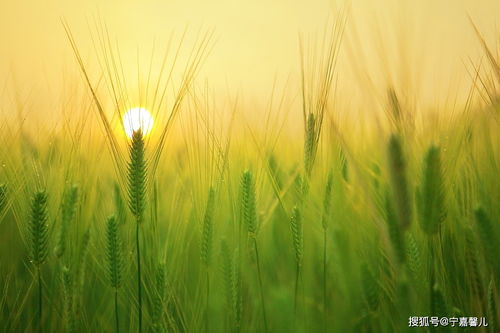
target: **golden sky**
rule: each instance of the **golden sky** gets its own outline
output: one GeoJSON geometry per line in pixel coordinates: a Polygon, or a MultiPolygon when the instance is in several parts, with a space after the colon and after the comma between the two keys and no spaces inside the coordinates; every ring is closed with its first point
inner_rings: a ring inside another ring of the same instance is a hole
{"type": "Polygon", "coordinates": [[[220,95],[240,93],[250,97],[267,98],[274,78],[283,83],[289,76],[294,80],[299,72],[298,35],[313,36],[322,32],[326,24],[337,18],[339,10],[347,6],[348,20],[338,71],[340,84],[338,91],[345,95],[361,94],[368,80],[385,89],[389,81],[401,86],[405,80],[429,99],[448,94],[467,80],[466,66],[480,58],[481,52],[467,15],[473,19],[489,41],[495,42],[500,21],[500,0],[355,0],[347,1],[307,0],[182,0],[144,1],[68,0],[53,1],[31,0],[10,1],[0,0],[0,97],[7,87],[12,87],[22,95],[32,98],[54,98],[68,79],[68,73],[77,73],[77,68],[61,23],[61,17],[67,21],[74,34],[82,55],[91,65],[93,54],[90,30],[95,28],[95,17],[107,23],[110,34],[120,47],[126,72],[137,73],[137,55],[143,63],[149,59],[154,41],[158,51],[174,31],[178,37],[187,26],[186,47],[192,46],[198,31],[214,30],[213,49],[204,64],[199,77],[220,95]]]}

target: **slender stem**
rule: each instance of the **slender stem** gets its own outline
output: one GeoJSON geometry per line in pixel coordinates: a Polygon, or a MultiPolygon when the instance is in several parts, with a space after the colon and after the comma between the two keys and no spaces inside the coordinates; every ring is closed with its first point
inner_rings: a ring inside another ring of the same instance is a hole
{"type": "Polygon", "coordinates": [[[323,250],[323,312],[324,328],[324,332],[327,332],[327,284],[326,280],[327,276],[327,262],[326,258],[327,252],[327,236],[326,229],[324,229],[323,250]]]}
{"type": "Polygon", "coordinates": [[[206,301],[205,320],[205,331],[208,332],[209,332],[209,302],[210,288],[210,284],[208,267],[207,266],[206,273],[206,301]]]}
{"type": "Polygon", "coordinates": [[[254,246],[256,258],[257,269],[259,285],[261,298],[261,302],[263,315],[263,319],[265,328],[265,332],[268,332],[268,328],[266,314],[264,298],[263,288],[262,284],[261,273],[259,255],[256,239],[254,237],[254,246]]]}
{"type": "Polygon", "coordinates": [[[38,331],[40,332],[44,331],[42,329],[42,287],[41,272],[39,264],[37,267],[38,288],[38,331]]]}
{"type": "Polygon", "coordinates": [[[433,242],[434,236],[432,235],[428,235],[428,239],[429,261],[430,276],[429,287],[429,308],[432,313],[433,308],[432,303],[432,294],[435,281],[435,259],[434,244],[434,240],[433,242]]]}
{"type": "Polygon", "coordinates": [[[137,264],[138,268],[137,272],[138,292],[138,317],[139,325],[138,329],[139,333],[142,332],[142,295],[141,290],[142,286],[141,279],[141,264],[140,253],[139,232],[140,231],[139,224],[140,226],[139,221],[137,221],[136,226],[136,242],[137,264]]]}
{"type": "Polygon", "coordinates": [[[295,320],[297,315],[298,296],[299,281],[300,271],[300,266],[298,262],[296,265],[295,283],[294,302],[294,310],[295,320]]]}
{"type": "Polygon", "coordinates": [[[115,305],[115,318],[116,328],[116,332],[119,333],[119,322],[118,305],[118,290],[119,289],[115,288],[115,293],[114,297],[115,305]]]}

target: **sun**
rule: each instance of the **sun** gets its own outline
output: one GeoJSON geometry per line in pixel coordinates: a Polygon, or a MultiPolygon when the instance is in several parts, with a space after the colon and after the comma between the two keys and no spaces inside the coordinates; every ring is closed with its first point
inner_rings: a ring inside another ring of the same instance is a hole
{"type": "Polygon", "coordinates": [[[152,131],[154,121],[152,116],[150,112],[144,108],[140,107],[136,107],[128,110],[123,117],[123,123],[126,134],[131,139],[135,131],[141,130],[144,136],[148,135],[152,131]]]}

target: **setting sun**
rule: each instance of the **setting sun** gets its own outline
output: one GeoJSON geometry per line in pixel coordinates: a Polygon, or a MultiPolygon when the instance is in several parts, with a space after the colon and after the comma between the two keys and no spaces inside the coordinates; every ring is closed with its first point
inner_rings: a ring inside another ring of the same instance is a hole
{"type": "Polygon", "coordinates": [[[125,114],[123,118],[123,123],[125,131],[128,137],[131,138],[134,132],[140,129],[145,136],[149,134],[152,130],[154,121],[152,116],[149,111],[140,107],[136,107],[128,110],[125,114]]]}

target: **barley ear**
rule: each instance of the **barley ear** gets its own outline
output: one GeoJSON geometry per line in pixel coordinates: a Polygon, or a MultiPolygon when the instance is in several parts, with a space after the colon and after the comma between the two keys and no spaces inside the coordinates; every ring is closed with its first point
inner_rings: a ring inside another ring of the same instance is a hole
{"type": "Polygon", "coordinates": [[[440,149],[436,146],[431,146],[427,152],[424,160],[423,175],[423,179],[417,201],[419,209],[420,225],[423,231],[430,235],[437,233],[440,225],[444,219],[445,215],[445,210],[443,180],[441,166],[440,149]]]}
{"type": "Polygon", "coordinates": [[[310,176],[314,162],[316,146],[316,134],[315,127],[316,123],[314,113],[308,113],[306,121],[305,135],[304,150],[304,165],[307,176],[310,176]]]}
{"type": "Polygon", "coordinates": [[[471,281],[470,281],[472,288],[473,293],[477,298],[482,300],[484,295],[482,278],[479,269],[478,256],[473,235],[471,228],[467,228],[465,234],[465,261],[469,269],[469,274],[471,281]]]}
{"type": "Polygon", "coordinates": [[[39,266],[45,262],[48,253],[47,249],[48,241],[48,227],[47,223],[48,219],[47,208],[47,195],[45,191],[37,191],[32,198],[31,211],[29,226],[31,242],[31,261],[37,266],[39,266]]]}
{"type": "Polygon", "coordinates": [[[495,288],[494,278],[492,276],[489,283],[487,299],[487,311],[488,319],[491,331],[492,332],[497,332],[497,330],[495,330],[499,327],[498,320],[498,310],[496,300],[497,294],[495,288]]]}
{"type": "Polygon", "coordinates": [[[330,216],[331,206],[332,200],[333,178],[333,174],[331,170],[330,170],[327,181],[325,189],[323,204],[323,207],[322,226],[325,231],[328,227],[328,223],[330,216]]]}
{"type": "Polygon", "coordinates": [[[394,208],[391,201],[390,195],[386,192],[386,221],[388,229],[390,241],[399,263],[404,263],[406,258],[405,244],[404,240],[404,233],[399,224],[397,218],[394,208]]]}
{"type": "Polygon", "coordinates": [[[400,136],[392,135],[389,141],[388,151],[389,153],[389,165],[390,181],[392,189],[392,193],[398,220],[401,228],[405,230],[409,228],[411,223],[411,203],[407,173],[407,166],[402,144],[400,136]]]}
{"type": "Polygon", "coordinates": [[[290,225],[295,253],[296,261],[298,267],[302,266],[303,250],[303,234],[301,216],[300,209],[296,206],[294,206],[290,220],[290,225]]]}
{"type": "Polygon", "coordinates": [[[256,201],[255,186],[253,180],[252,173],[248,170],[243,172],[241,180],[241,206],[243,218],[243,221],[247,227],[247,230],[250,237],[255,237],[257,230],[257,222],[256,201]]]}
{"type": "Polygon", "coordinates": [[[376,312],[379,306],[379,297],[380,287],[377,280],[369,268],[367,264],[363,264],[361,268],[361,275],[364,297],[370,311],[376,312]]]}
{"type": "Polygon", "coordinates": [[[108,265],[107,269],[108,277],[111,286],[116,289],[120,288],[122,281],[122,271],[123,265],[122,260],[121,245],[118,228],[118,224],[116,218],[112,216],[107,219],[106,238],[106,257],[108,265]]]}
{"type": "Polygon", "coordinates": [[[66,332],[74,332],[76,328],[75,318],[74,313],[74,303],[75,299],[74,284],[73,277],[68,267],[64,266],[62,270],[63,299],[64,308],[64,319],[66,328],[66,332]]]}
{"type": "Polygon", "coordinates": [[[162,332],[164,327],[163,322],[163,314],[165,302],[166,288],[165,264],[161,263],[157,266],[156,275],[156,293],[153,299],[153,311],[152,315],[153,329],[154,332],[162,332]]]}
{"type": "Polygon", "coordinates": [[[64,254],[66,250],[67,241],[67,237],[69,226],[73,220],[75,215],[78,197],[78,188],[75,184],[65,191],[62,202],[61,207],[61,221],[57,243],[57,245],[55,249],[55,253],[58,258],[61,258],[64,254]]]}
{"type": "Polygon", "coordinates": [[[483,247],[483,253],[485,257],[486,261],[490,266],[493,271],[498,276],[500,273],[500,263],[496,255],[497,251],[499,247],[497,243],[497,239],[495,236],[495,230],[491,221],[485,210],[481,206],[474,211],[477,228],[478,233],[483,247]]]}
{"type": "Polygon", "coordinates": [[[212,186],[209,190],[208,196],[203,222],[203,228],[201,246],[201,259],[203,264],[207,267],[210,265],[212,252],[213,232],[213,216],[214,212],[215,192],[212,186]]]}
{"type": "Polygon", "coordinates": [[[133,215],[138,223],[142,222],[144,217],[146,184],[147,170],[145,156],[145,145],[141,129],[133,133],[132,140],[129,149],[128,179],[128,187],[129,207],[133,215]]]}
{"type": "Polygon", "coordinates": [[[415,239],[412,233],[408,232],[405,236],[406,254],[408,261],[408,267],[411,273],[414,280],[419,281],[418,277],[420,277],[422,264],[421,259],[421,252],[415,239]]]}
{"type": "Polygon", "coordinates": [[[407,178],[407,166],[403,151],[401,140],[398,136],[392,135],[389,141],[388,148],[389,164],[390,180],[392,191],[392,195],[395,206],[396,215],[401,228],[405,230],[409,228],[411,221],[411,203],[409,191],[409,186],[407,178]]]}
{"type": "Polygon", "coordinates": [[[140,333],[142,330],[142,284],[140,244],[140,225],[144,219],[145,201],[147,170],[145,156],[145,145],[142,132],[140,129],[132,134],[132,141],[129,147],[128,180],[128,186],[129,208],[136,221],[136,230],[135,235],[136,251],[137,273],[137,295],[138,300],[137,304],[138,320],[138,329],[140,333]]]}

